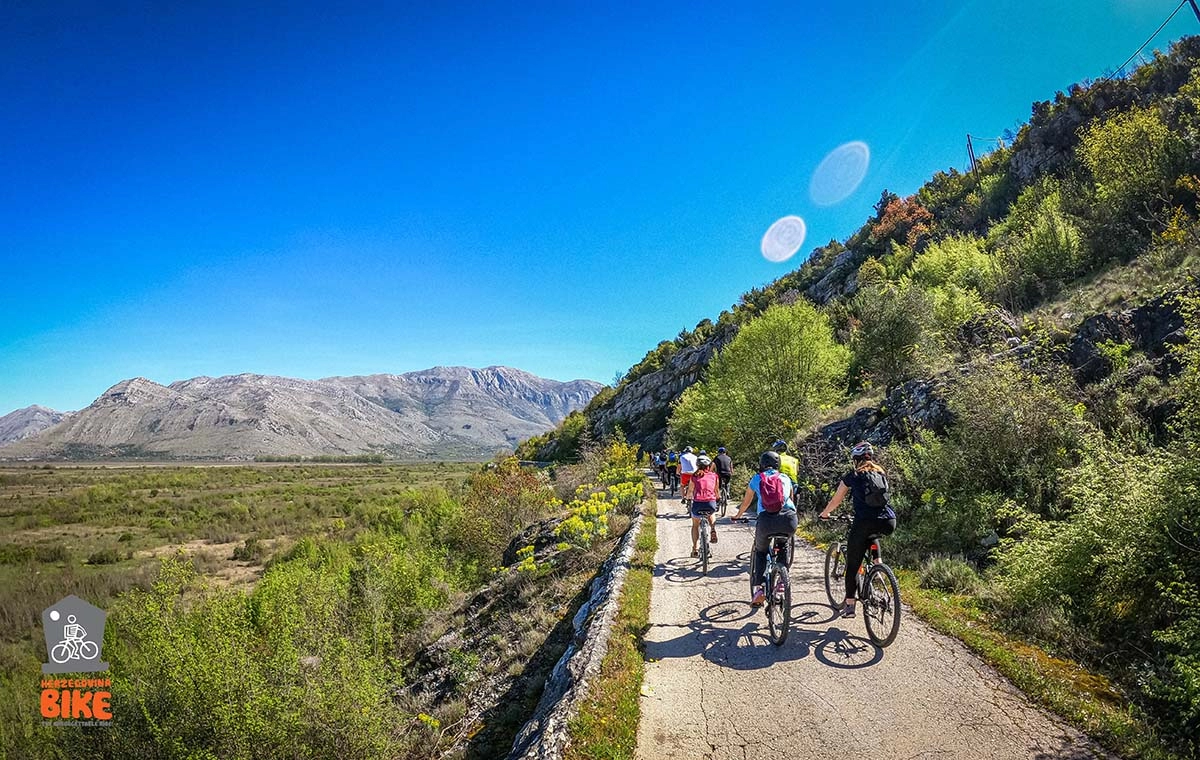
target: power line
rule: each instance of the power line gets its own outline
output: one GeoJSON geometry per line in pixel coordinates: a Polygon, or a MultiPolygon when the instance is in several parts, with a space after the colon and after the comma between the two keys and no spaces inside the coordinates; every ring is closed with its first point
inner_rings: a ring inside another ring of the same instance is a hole
{"type": "Polygon", "coordinates": [[[1140,54],[1145,47],[1156,37],[1184,6],[1190,2],[1195,13],[1200,21],[1200,7],[1198,9],[1194,0],[1182,0],[1175,9],[1146,40],[1137,50],[1116,69],[1113,74],[1102,78],[1102,80],[1112,80],[1116,75],[1116,73],[1121,71],[1140,54]]]}

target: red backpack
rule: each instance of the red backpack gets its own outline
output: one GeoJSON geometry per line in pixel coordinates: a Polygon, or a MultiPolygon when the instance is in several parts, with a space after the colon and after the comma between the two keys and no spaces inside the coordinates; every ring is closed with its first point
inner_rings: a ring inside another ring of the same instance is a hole
{"type": "Polygon", "coordinates": [[[759,497],[762,508],[765,512],[774,513],[780,512],[786,503],[787,499],[783,482],[779,473],[771,473],[763,472],[759,474],[760,480],[759,497]]]}

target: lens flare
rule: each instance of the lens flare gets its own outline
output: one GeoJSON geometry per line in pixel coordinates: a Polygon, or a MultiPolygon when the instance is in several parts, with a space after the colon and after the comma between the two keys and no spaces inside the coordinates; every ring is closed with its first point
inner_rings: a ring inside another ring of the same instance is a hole
{"type": "Polygon", "coordinates": [[[774,222],[763,236],[761,244],[762,255],[769,261],[779,263],[791,258],[801,247],[806,236],[806,225],[803,219],[797,216],[785,216],[774,222]]]}
{"type": "Polygon", "coordinates": [[[819,206],[831,206],[844,200],[855,192],[864,179],[870,164],[870,151],[868,145],[861,141],[852,141],[839,146],[828,154],[817,167],[810,182],[809,190],[812,201],[819,206]]]}

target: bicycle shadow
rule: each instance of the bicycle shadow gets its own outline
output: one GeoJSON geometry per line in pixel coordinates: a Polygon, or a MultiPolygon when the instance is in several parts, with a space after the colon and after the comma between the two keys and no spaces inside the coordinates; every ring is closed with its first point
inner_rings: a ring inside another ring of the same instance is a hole
{"type": "Polygon", "coordinates": [[[708,574],[704,575],[698,558],[688,556],[669,559],[655,567],[655,575],[667,582],[674,583],[688,583],[704,579],[722,579],[736,576],[745,572],[731,560],[715,557],[711,558],[708,574]]]}
{"type": "Polygon", "coordinates": [[[821,630],[795,627],[796,619],[784,645],[776,647],[770,640],[767,623],[761,610],[741,601],[727,601],[713,604],[701,611],[699,619],[691,622],[676,637],[663,641],[655,641],[648,636],[644,643],[645,657],[651,661],[663,659],[701,657],[719,666],[737,670],[754,670],[769,667],[777,663],[798,660],[811,656],[823,664],[838,669],[863,669],[874,665],[882,660],[884,650],[865,639],[836,626],[821,630]]]}

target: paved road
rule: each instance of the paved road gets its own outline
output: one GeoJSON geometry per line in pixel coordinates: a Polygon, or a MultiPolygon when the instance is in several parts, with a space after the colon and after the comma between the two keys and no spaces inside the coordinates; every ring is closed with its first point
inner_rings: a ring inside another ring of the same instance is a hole
{"type": "Polygon", "coordinates": [[[957,641],[937,633],[906,613],[896,642],[883,651],[867,641],[861,616],[852,620],[833,619],[823,587],[823,555],[811,547],[798,548],[792,569],[794,625],[786,643],[777,649],[767,638],[765,613],[750,607],[747,570],[753,527],[719,522],[715,564],[705,578],[690,555],[689,523],[678,500],[660,493],[657,528],[659,545],[646,644],[647,667],[637,748],[639,758],[827,758],[860,755],[876,758],[1078,758],[1106,757],[1084,736],[1043,711],[957,641]]]}

